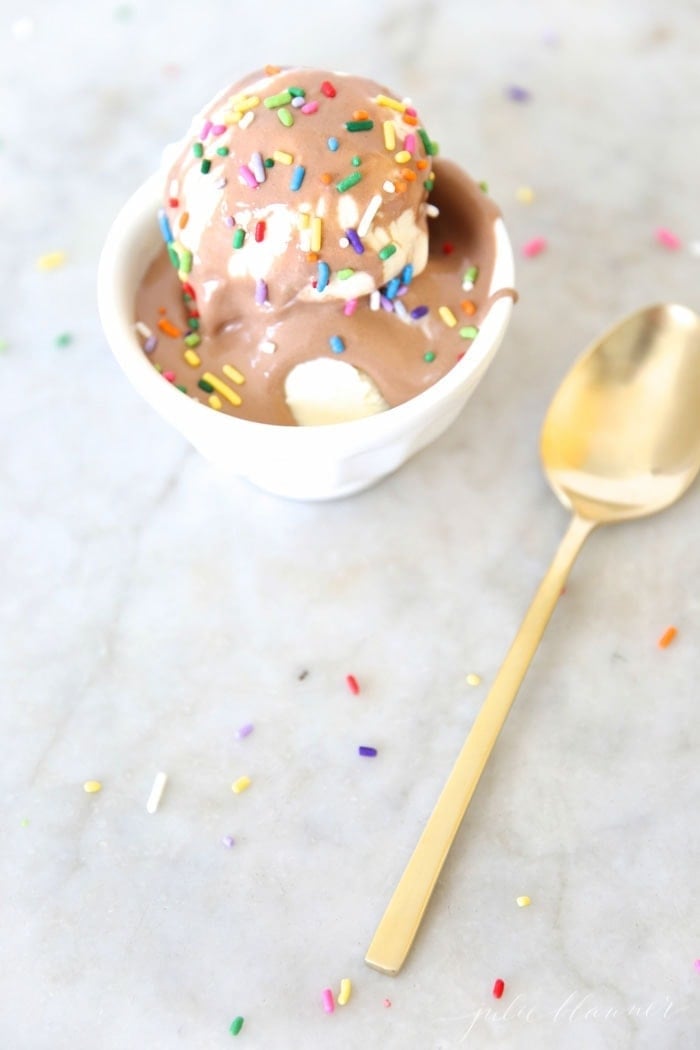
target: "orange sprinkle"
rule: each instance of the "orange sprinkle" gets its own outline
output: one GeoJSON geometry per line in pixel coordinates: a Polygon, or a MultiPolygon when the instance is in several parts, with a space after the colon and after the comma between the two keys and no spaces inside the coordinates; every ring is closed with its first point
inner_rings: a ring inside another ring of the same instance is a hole
{"type": "Polygon", "coordinates": [[[325,185],[329,185],[332,181],[332,177],[330,173],[325,172],[320,175],[320,181],[325,185]]]}
{"type": "Polygon", "coordinates": [[[403,114],[402,118],[405,123],[413,126],[417,126],[418,122],[418,118],[409,114],[403,114]]]}
{"type": "Polygon", "coordinates": [[[400,173],[403,180],[410,181],[414,181],[416,178],[416,174],[412,170],[408,169],[402,169],[400,173]]]}
{"type": "Polygon", "coordinates": [[[422,171],[428,168],[429,162],[425,159],[421,158],[416,161],[416,167],[422,171]]]}
{"type": "Polygon", "coordinates": [[[460,305],[463,312],[469,315],[473,315],[476,311],[476,305],[472,300],[466,299],[461,301],[460,305]]]}
{"type": "Polygon", "coordinates": [[[189,220],[189,212],[183,212],[178,221],[179,226],[182,230],[186,226],[189,220]]]}
{"type": "Polygon", "coordinates": [[[161,318],[158,322],[158,327],[167,335],[173,338],[176,338],[182,335],[182,330],[165,318],[161,318]]]}
{"type": "Polygon", "coordinates": [[[661,648],[666,648],[673,642],[676,637],[678,632],[676,626],[669,626],[658,640],[658,646],[661,648]]]}
{"type": "Polygon", "coordinates": [[[398,193],[402,193],[406,191],[408,187],[406,182],[401,180],[394,180],[395,191],[398,193]]]}
{"type": "Polygon", "coordinates": [[[313,263],[317,262],[320,256],[315,252],[307,252],[306,257],[307,261],[313,263]]]}
{"type": "Polygon", "coordinates": [[[353,112],[352,119],[357,121],[361,120],[365,120],[369,119],[369,113],[364,110],[357,110],[353,112]]]}
{"type": "Polygon", "coordinates": [[[166,311],[166,309],[164,306],[160,306],[158,309],[159,314],[161,315],[165,315],[166,311]]]}
{"type": "Polygon", "coordinates": [[[269,64],[264,67],[264,71],[266,75],[271,76],[281,72],[281,67],[269,64]]]}

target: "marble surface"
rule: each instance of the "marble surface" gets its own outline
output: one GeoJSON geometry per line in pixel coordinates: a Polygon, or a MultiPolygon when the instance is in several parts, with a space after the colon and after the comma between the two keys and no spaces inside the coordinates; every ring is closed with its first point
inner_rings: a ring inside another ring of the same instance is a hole
{"type": "Polygon", "coordinates": [[[358,0],[352,5],[263,5],[30,1],[3,5],[1,14],[0,219],[2,229],[0,594],[3,845],[0,867],[0,1045],[5,1050],[217,1049],[231,1045],[231,1019],[246,1017],[235,1044],[263,1050],[517,1048],[691,1048],[699,1026],[697,667],[700,485],[660,518],[597,532],[582,554],[467,815],[408,963],[396,979],[369,970],[362,961],[377,922],[563,530],[567,515],[547,489],[538,464],[538,430],[548,400],[573,358],[601,329],[640,304],[669,298],[699,309],[700,10],[696,2],[475,4],[358,0]],[[226,82],[267,61],[290,61],[373,74],[415,98],[441,149],[491,185],[516,245],[521,301],[497,359],[456,425],[398,473],[365,494],[325,505],[291,504],[219,478],[133,393],[110,356],[95,313],[95,265],[112,216],[205,99],[226,82]],[[320,992],[352,978],[352,1001],[327,1016],[320,992]],[[145,812],[156,771],[170,777],[157,814],[145,812]],[[53,250],[66,253],[63,266],[43,273],[36,260],[53,250]],[[548,239],[548,251],[528,260],[521,250],[536,235],[548,239]],[[659,226],[681,238],[677,251],[656,243],[659,226]],[[656,641],[671,622],[680,634],[666,651],[656,641]],[[378,747],[376,759],[357,758],[360,743],[378,747]],[[244,795],[230,790],[241,774],[253,782],[244,795]],[[490,992],[498,976],[507,983],[500,1002],[490,992]],[[358,697],[346,688],[348,672],[361,683],[358,697]],[[102,781],[100,794],[84,793],[88,779],[102,781]]]}

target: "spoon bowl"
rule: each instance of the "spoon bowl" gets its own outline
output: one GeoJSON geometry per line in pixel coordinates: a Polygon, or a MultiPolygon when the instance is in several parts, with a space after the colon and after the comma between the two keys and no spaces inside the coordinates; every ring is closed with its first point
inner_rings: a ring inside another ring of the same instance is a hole
{"type": "Polygon", "coordinates": [[[598,340],[578,359],[558,390],[545,417],[541,437],[541,459],[546,476],[559,499],[573,511],[572,520],[484,702],[375,933],[365,959],[369,966],[391,975],[396,974],[407,957],[442,867],[492,750],[583,543],[595,526],[640,517],[668,507],[687,490],[700,469],[700,317],[685,307],[673,304],[647,307],[621,321],[598,340]]]}

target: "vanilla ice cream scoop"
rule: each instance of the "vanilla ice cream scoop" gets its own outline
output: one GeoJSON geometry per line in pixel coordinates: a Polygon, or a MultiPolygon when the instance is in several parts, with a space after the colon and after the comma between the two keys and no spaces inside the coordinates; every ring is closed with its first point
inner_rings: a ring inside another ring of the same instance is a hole
{"type": "Polygon", "coordinates": [[[355,76],[300,68],[267,68],[220,93],[195,119],[187,136],[168,156],[167,198],[159,220],[170,258],[210,333],[240,320],[241,299],[248,299],[261,311],[279,311],[295,301],[352,300],[368,295],[407,270],[420,274],[428,261],[427,197],[433,183],[432,156],[436,151],[414,108],[374,81],[355,76]]]}

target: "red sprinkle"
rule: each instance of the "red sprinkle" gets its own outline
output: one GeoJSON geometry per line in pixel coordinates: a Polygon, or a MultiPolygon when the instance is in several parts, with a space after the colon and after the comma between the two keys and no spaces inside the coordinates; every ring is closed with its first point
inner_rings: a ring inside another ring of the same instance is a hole
{"type": "Polygon", "coordinates": [[[182,292],[185,294],[190,295],[193,299],[196,298],[194,290],[190,283],[186,282],[182,282],[182,292]]]}
{"type": "Polygon", "coordinates": [[[354,675],[348,674],[346,677],[346,682],[350,690],[354,695],[358,695],[360,691],[359,685],[354,675]]]}
{"type": "Polygon", "coordinates": [[[171,383],[174,383],[176,378],[174,371],[164,371],[162,374],[165,379],[171,383]]]}
{"type": "Polygon", "coordinates": [[[257,222],[255,227],[254,238],[256,242],[262,242],[265,236],[266,224],[263,220],[257,222]]]}
{"type": "Polygon", "coordinates": [[[168,202],[170,207],[174,208],[179,206],[179,202],[178,198],[171,197],[168,202]]]}
{"type": "Polygon", "coordinates": [[[503,995],[505,988],[505,982],[500,978],[495,981],[493,988],[492,993],[495,998],[500,999],[503,995]]]}
{"type": "Polygon", "coordinates": [[[442,250],[443,254],[447,255],[451,254],[454,250],[454,245],[450,242],[445,242],[442,246],[442,250]]]}
{"type": "Polygon", "coordinates": [[[544,237],[536,237],[526,243],[522,249],[522,254],[526,257],[531,258],[540,254],[547,249],[548,243],[544,237]]]}
{"type": "Polygon", "coordinates": [[[326,80],[321,85],[321,90],[323,94],[327,97],[331,98],[335,97],[337,93],[335,88],[331,82],[326,80]]]}

